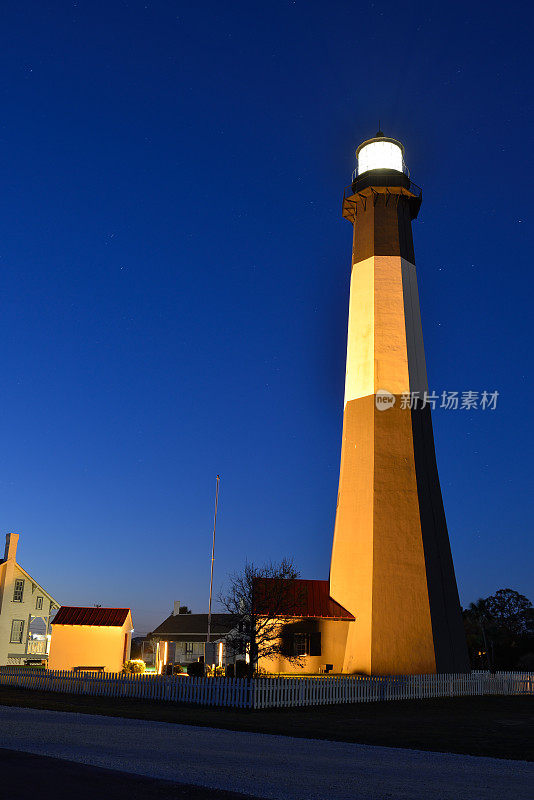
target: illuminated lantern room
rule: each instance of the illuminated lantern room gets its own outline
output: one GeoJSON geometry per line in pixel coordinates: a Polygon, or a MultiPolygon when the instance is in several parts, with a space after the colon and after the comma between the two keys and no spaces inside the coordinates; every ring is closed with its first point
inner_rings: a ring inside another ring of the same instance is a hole
{"type": "Polygon", "coordinates": [[[388,193],[398,193],[397,190],[409,197],[409,207],[411,220],[417,217],[422,198],[421,189],[412,182],[409,175],[409,171],[404,160],[404,147],[401,142],[393,138],[385,136],[379,129],[376,136],[361,143],[356,150],[357,166],[352,175],[351,185],[344,194],[343,205],[343,216],[353,224],[356,212],[358,197],[363,197],[362,193],[369,189],[373,192],[386,188],[388,193]]]}
{"type": "Polygon", "coordinates": [[[393,170],[398,172],[407,174],[407,169],[404,160],[404,146],[397,140],[384,136],[382,131],[378,131],[375,137],[365,141],[360,145],[356,151],[357,161],[358,165],[354,177],[359,176],[369,171],[379,169],[393,170]]]}

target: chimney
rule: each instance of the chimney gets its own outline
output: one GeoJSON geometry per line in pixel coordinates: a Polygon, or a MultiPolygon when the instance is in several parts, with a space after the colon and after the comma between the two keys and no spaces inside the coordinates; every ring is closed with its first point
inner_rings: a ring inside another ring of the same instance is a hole
{"type": "Polygon", "coordinates": [[[180,601],[174,601],[174,605],[172,613],[173,616],[179,615],[180,613],[180,601]]]}
{"type": "Polygon", "coordinates": [[[19,538],[19,534],[13,533],[6,533],[6,542],[5,549],[4,560],[15,560],[16,556],[17,547],[19,538]]]}

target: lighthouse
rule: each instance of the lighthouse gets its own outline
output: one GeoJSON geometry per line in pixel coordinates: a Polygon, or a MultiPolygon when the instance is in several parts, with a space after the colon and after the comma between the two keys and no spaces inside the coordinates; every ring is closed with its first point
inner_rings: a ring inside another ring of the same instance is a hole
{"type": "Polygon", "coordinates": [[[412,227],[421,207],[422,193],[408,175],[402,144],[379,131],[375,137],[363,142],[356,151],[357,167],[343,199],[343,216],[353,225],[353,233],[341,463],[329,585],[330,597],[355,617],[347,633],[342,672],[372,674],[416,674],[468,672],[469,665],[453,563],[437,470],[416,275],[412,227]]]}

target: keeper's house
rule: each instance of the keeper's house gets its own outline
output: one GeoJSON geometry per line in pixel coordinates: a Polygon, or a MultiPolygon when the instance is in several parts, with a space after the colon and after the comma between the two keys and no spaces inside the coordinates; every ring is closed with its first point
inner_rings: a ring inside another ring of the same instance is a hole
{"type": "Polygon", "coordinates": [[[7,533],[4,558],[0,560],[0,665],[19,665],[38,662],[47,662],[50,637],[50,614],[59,607],[59,603],[31,576],[17,563],[16,558],[19,535],[15,533],[7,533]]]}
{"type": "Polygon", "coordinates": [[[130,657],[131,636],[133,631],[131,611],[127,608],[79,607],[62,606],[52,622],[52,634],[50,647],[49,668],[57,670],[95,671],[116,673],[121,672],[125,661],[130,657]]]}
{"type": "Polygon", "coordinates": [[[175,600],[173,612],[147,637],[157,644],[156,659],[156,670],[161,673],[169,665],[179,664],[186,667],[192,663],[205,660],[206,664],[226,667],[235,661],[235,654],[226,647],[226,637],[234,629],[236,622],[232,615],[224,613],[214,613],[211,618],[210,643],[206,645],[208,622],[208,614],[200,614],[180,613],[180,602],[175,600]]]}
{"type": "Polygon", "coordinates": [[[255,615],[259,618],[264,617],[271,620],[279,630],[280,639],[278,653],[270,657],[259,658],[258,666],[261,672],[274,674],[297,674],[341,673],[346,643],[350,628],[357,624],[353,615],[331,597],[328,580],[311,580],[299,579],[283,581],[259,577],[255,582],[255,615]]]}

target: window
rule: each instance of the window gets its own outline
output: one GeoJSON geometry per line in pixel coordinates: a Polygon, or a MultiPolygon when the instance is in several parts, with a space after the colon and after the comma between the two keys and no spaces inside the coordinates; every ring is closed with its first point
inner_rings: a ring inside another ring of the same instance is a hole
{"type": "Polygon", "coordinates": [[[14,587],[13,602],[23,602],[24,583],[24,579],[16,579],[15,582],[14,587]]]}
{"type": "Polygon", "coordinates": [[[22,643],[23,638],[24,622],[23,620],[13,620],[12,622],[10,643],[22,643]]]}
{"type": "Polygon", "coordinates": [[[194,643],[190,642],[186,642],[185,645],[185,653],[190,655],[193,654],[194,650],[194,643]]]}
{"type": "Polygon", "coordinates": [[[36,601],[36,609],[38,610],[42,610],[43,606],[43,597],[41,596],[37,596],[36,601]]]}
{"type": "Polygon", "coordinates": [[[293,655],[301,657],[306,656],[321,656],[321,632],[312,632],[310,633],[295,633],[293,636],[293,655]]]}
{"type": "Polygon", "coordinates": [[[321,656],[322,652],[321,645],[321,631],[318,631],[310,633],[309,638],[309,655],[314,656],[321,656]]]}
{"type": "Polygon", "coordinates": [[[294,636],[294,652],[295,656],[307,656],[309,648],[308,645],[308,635],[305,633],[295,633],[294,636]]]}

